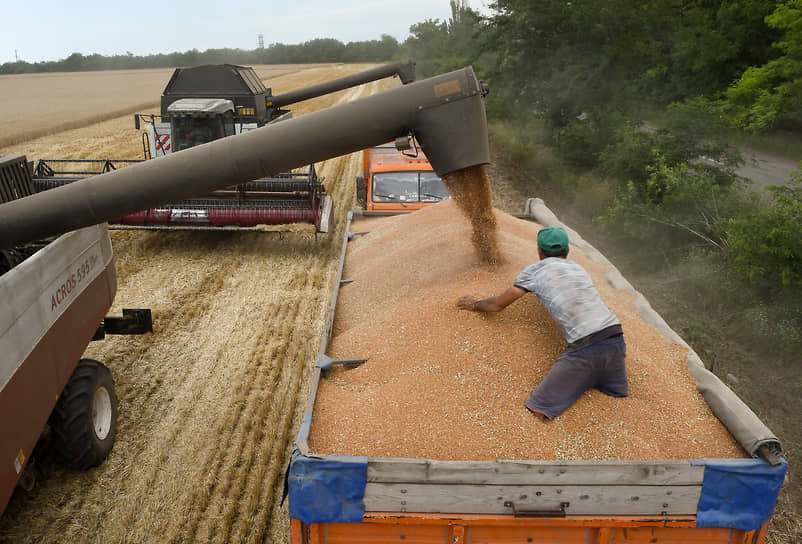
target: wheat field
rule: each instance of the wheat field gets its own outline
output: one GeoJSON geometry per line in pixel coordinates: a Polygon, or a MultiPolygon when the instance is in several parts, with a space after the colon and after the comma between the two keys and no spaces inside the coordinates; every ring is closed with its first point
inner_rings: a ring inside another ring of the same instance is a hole
{"type": "MultiPolygon", "coordinates": [[[[111,338],[90,345],[85,355],[105,362],[113,373],[119,398],[118,441],[104,465],[86,472],[73,472],[53,463],[45,436],[38,447],[37,484],[32,492],[17,490],[0,521],[0,542],[289,542],[289,523],[286,506],[281,503],[284,476],[306,398],[308,382],[321,335],[342,239],[346,211],[354,205],[354,180],[362,166],[359,152],[315,165],[335,203],[336,228],[326,236],[307,233],[113,231],[112,235],[119,285],[112,315],[119,315],[122,307],[153,309],[154,334],[111,338]]],[[[129,115],[119,115],[97,123],[0,148],[0,155],[25,152],[29,158],[141,157],[141,143],[129,115]]],[[[357,72],[366,66],[332,65],[290,70],[265,82],[278,93],[357,72]]],[[[295,116],[401,84],[394,78],[301,103],[293,108],[295,116]]],[[[160,93],[164,83],[152,83],[159,90],[142,94],[143,103],[160,93]]]]}
{"type": "MultiPolygon", "coordinates": [[[[174,69],[147,69],[86,72],[65,72],[12,75],[0,75],[0,96],[4,97],[0,105],[0,117],[3,121],[3,132],[0,136],[0,147],[26,142],[38,137],[60,133],[73,128],[80,128],[145,110],[158,109],[161,93],[174,69]]],[[[257,65],[253,67],[260,78],[269,82],[284,75],[333,66],[328,64],[284,65],[257,65]]],[[[133,128],[133,118],[129,116],[126,124],[133,128]]]]}

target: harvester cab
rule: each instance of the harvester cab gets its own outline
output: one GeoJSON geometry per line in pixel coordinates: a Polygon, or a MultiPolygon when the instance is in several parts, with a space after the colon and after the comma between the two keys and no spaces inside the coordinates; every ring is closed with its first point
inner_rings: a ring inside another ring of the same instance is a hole
{"type": "Polygon", "coordinates": [[[140,120],[148,123],[148,131],[143,136],[143,151],[146,159],[163,156],[227,136],[249,131],[264,125],[275,117],[266,105],[271,96],[271,90],[265,87],[253,68],[226,64],[218,65],[205,65],[176,69],[165,87],[161,99],[160,115],[135,114],[135,127],[140,129],[140,120]]]}
{"type": "Polygon", "coordinates": [[[222,99],[179,99],[167,107],[171,122],[171,132],[174,136],[173,141],[174,151],[179,151],[218,139],[227,136],[235,134],[234,106],[232,100],[222,99]]]}

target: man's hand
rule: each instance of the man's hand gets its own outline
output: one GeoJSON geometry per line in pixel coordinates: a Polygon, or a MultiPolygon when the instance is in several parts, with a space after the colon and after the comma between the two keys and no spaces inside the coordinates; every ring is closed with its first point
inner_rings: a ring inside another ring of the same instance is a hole
{"type": "Polygon", "coordinates": [[[458,303],[458,308],[466,310],[488,312],[495,312],[500,311],[519,298],[527,292],[519,287],[512,286],[499,295],[485,299],[477,300],[471,296],[465,296],[460,299],[458,303]]]}
{"type": "Polygon", "coordinates": [[[476,311],[476,307],[477,301],[473,296],[465,296],[460,299],[458,303],[458,307],[465,310],[476,311]]]}

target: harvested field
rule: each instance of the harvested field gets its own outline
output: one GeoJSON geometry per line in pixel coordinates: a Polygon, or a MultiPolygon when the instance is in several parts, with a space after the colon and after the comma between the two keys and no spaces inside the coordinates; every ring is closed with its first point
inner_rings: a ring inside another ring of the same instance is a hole
{"type": "MultiPolygon", "coordinates": [[[[3,133],[0,137],[0,146],[8,146],[45,135],[52,134],[70,129],[84,127],[127,114],[158,107],[161,94],[174,69],[159,69],[5,75],[0,76],[0,95],[4,99],[0,107],[0,117],[3,121],[3,133]]],[[[307,64],[303,65],[258,65],[254,67],[258,75],[270,85],[271,80],[280,76],[313,69],[332,69],[332,65],[307,64]]],[[[95,147],[89,157],[97,157],[97,153],[104,149],[95,147]]],[[[128,125],[133,128],[133,120],[128,116],[128,125]]]]}
{"type": "Polygon", "coordinates": [[[407,216],[359,220],[352,230],[369,232],[350,243],[343,276],[353,281],[341,289],[329,353],[334,358],[366,358],[369,362],[354,370],[335,367],[320,385],[309,441],[312,452],[379,457],[418,457],[444,460],[549,459],[683,459],[705,457],[745,457],[745,453],[711,412],[697,391],[686,364],[687,348],[670,343],[638,316],[632,295],[614,289],[603,279],[608,267],[590,260],[574,247],[569,257],[589,271],[603,299],[620,317],[627,341],[630,396],[619,400],[592,389],[554,421],[545,422],[529,413],[522,405],[529,391],[543,379],[556,356],[566,349],[559,328],[531,294],[496,315],[459,311],[456,301],[466,293],[482,298],[502,292],[525,266],[538,260],[535,241],[539,225],[495,211],[501,266],[479,265],[479,255],[471,245],[472,230],[455,201],[446,201],[407,216]]]}
{"type": "MultiPolygon", "coordinates": [[[[33,492],[17,491],[0,520],[0,542],[289,542],[287,509],[280,506],[283,478],[305,398],[308,375],[321,334],[342,237],[345,211],[354,205],[354,182],[361,168],[361,155],[357,153],[316,165],[335,201],[336,230],[328,235],[233,232],[163,232],[117,231],[112,232],[119,284],[113,315],[123,307],[152,307],[155,333],[140,337],[112,337],[90,346],[87,355],[107,363],[116,381],[120,407],[117,444],[105,464],[87,472],[66,471],[54,462],[45,441],[38,450],[38,483],[33,492]]],[[[34,159],[54,145],[58,150],[49,157],[75,158],[67,150],[83,153],[87,146],[95,152],[81,156],[97,157],[117,155],[112,150],[131,149],[131,156],[141,156],[137,134],[126,114],[124,131],[120,119],[35,140],[12,148],[34,159]],[[86,132],[93,145],[77,145],[86,132]]],[[[349,65],[312,69],[271,79],[266,84],[281,92],[359,71],[366,67],[349,65]]],[[[298,115],[398,85],[398,80],[386,80],[301,103],[292,109],[298,115]]]]}

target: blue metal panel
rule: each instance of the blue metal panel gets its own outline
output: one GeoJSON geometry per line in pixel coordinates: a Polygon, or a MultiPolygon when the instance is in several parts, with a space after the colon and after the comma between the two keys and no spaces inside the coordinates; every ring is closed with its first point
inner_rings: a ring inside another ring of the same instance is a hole
{"type": "Polygon", "coordinates": [[[361,522],[365,511],[363,499],[367,480],[367,457],[344,456],[306,457],[296,450],[293,454],[288,474],[289,496],[289,515],[306,523],[351,522],[361,522]]]}

